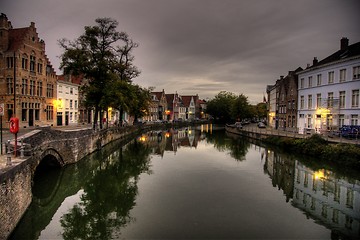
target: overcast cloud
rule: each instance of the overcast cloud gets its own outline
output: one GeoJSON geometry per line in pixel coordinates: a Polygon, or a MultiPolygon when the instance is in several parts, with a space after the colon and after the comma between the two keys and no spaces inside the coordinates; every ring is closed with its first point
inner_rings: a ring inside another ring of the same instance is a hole
{"type": "Polygon", "coordinates": [[[220,91],[227,91],[248,96],[250,103],[261,102],[267,85],[274,84],[280,75],[287,75],[288,71],[294,70],[298,67],[305,67],[315,56],[320,60],[339,49],[341,37],[348,37],[351,44],[360,41],[359,21],[360,0],[301,0],[297,1],[281,0],[101,0],[61,0],[2,0],[0,4],[1,12],[6,13],[14,28],[27,27],[34,21],[40,38],[45,39],[47,55],[59,75],[59,57],[62,53],[57,41],[63,37],[73,41],[84,32],[84,26],[95,25],[95,19],[99,17],[111,17],[119,22],[118,30],[127,32],[134,41],[141,45],[134,51],[135,63],[143,73],[133,81],[145,87],[155,86],[155,92],[164,89],[167,93],[177,92],[182,95],[199,94],[200,98],[212,98],[220,91]]]}

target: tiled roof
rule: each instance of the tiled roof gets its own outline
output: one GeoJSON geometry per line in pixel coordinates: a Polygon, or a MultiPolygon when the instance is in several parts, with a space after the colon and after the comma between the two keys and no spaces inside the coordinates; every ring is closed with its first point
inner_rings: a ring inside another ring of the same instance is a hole
{"type": "Polygon", "coordinates": [[[309,68],[308,69],[314,68],[323,65],[345,59],[353,57],[358,56],[360,55],[360,42],[350,45],[343,49],[341,49],[336,52],[313,65],[309,68]]]}
{"type": "Polygon", "coordinates": [[[186,107],[189,107],[190,105],[191,100],[192,96],[181,96],[183,105],[186,107]]]}

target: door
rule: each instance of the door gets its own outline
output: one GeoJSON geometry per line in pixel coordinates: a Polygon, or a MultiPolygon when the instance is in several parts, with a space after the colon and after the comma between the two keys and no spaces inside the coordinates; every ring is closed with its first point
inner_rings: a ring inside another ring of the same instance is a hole
{"type": "Polygon", "coordinates": [[[29,124],[30,128],[32,126],[34,126],[34,109],[29,109],[29,124]]]}

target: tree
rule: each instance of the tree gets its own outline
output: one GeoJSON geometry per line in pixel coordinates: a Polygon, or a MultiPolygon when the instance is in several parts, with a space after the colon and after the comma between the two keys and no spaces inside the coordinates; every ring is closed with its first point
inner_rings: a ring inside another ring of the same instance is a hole
{"type": "Polygon", "coordinates": [[[243,119],[251,117],[251,107],[246,96],[242,94],[240,94],[234,101],[231,108],[231,112],[232,118],[237,120],[239,121],[243,119]]]}
{"type": "MultiPolygon", "coordinates": [[[[119,103],[119,100],[112,99],[118,94],[113,93],[111,94],[106,93],[115,86],[117,87],[121,85],[120,82],[131,84],[133,79],[141,73],[133,63],[134,58],[131,53],[134,48],[138,47],[137,43],[130,39],[127,33],[117,31],[118,22],[110,18],[99,18],[94,21],[98,24],[94,26],[86,26],[85,31],[81,36],[74,41],[70,41],[66,39],[59,40],[60,46],[65,50],[61,57],[62,61],[60,67],[67,74],[82,75],[89,80],[88,84],[83,88],[86,98],[85,100],[88,106],[92,106],[95,110],[94,119],[94,128],[96,127],[98,116],[111,105],[117,103],[119,108],[125,104],[124,102],[119,103]],[[123,45],[118,45],[120,41],[123,45]]],[[[102,129],[102,121],[100,121],[100,126],[102,129]]]]}
{"type": "Polygon", "coordinates": [[[207,113],[213,117],[221,122],[226,122],[232,120],[231,110],[234,100],[235,102],[236,97],[233,93],[224,91],[221,91],[216,95],[214,99],[209,100],[207,103],[207,110],[206,108],[207,113]]]}

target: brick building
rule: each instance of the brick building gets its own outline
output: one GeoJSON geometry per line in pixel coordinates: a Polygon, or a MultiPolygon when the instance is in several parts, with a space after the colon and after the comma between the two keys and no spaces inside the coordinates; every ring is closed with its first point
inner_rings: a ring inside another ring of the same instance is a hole
{"type": "Polygon", "coordinates": [[[56,113],[54,100],[56,99],[56,74],[45,52],[45,42],[39,38],[36,30],[35,23],[32,21],[29,27],[19,28],[13,28],[11,23],[5,14],[0,14],[0,103],[4,104],[3,126],[7,126],[9,119],[13,116],[19,118],[20,129],[27,127],[47,125],[55,125],[56,113]]]}

